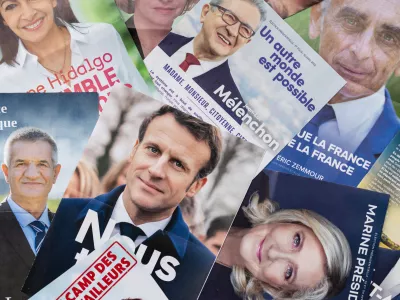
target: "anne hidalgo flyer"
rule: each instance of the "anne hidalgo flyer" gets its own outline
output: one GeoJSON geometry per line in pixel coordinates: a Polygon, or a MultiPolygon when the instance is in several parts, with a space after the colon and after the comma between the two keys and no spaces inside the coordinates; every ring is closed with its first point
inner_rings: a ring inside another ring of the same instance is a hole
{"type": "Polygon", "coordinates": [[[147,94],[154,95],[155,91],[152,82],[143,78],[147,73],[142,60],[134,55],[137,50],[128,32],[114,1],[110,0],[103,0],[94,2],[88,1],[61,0],[57,1],[43,0],[39,1],[28,1],[26,5],[16,4],[12,1],[3,1],[0,10],[1,15],[0,34],[0,92],[8,93],[15,92],[38,93],[61,92],[99,92],[99,108],[101,112],[113,87],[118,84],[123,84],[147,94]],[[21,19],[19,25],[12,21],[17,18],[21,19]],[[26,14],[30,14],[28,18],[20,18],[26,14]]]}
{"type": "Polygon", "coordinates": [[[216,1],[202,0],[182,18],[172,31],[145,59],[146,66],[165,102],[171,105],[217,126],[236,136],[252,142],[266,149],[263,166],[270,162],[290,140],[346,83],[290,26],[286,24],[272,8],[265,3],[246,1],[216,1]]]}

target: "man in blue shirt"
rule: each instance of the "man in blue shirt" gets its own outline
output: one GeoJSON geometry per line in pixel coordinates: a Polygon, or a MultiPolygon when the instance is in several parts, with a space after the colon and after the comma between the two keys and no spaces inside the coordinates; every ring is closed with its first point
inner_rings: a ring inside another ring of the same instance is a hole
{"type": "Polygon", "coordinates": [[[48,195],[59,174],[61,166],[57,162],[57,147],[53,138],[38,128],[25,127],[15,131],[8,137],[4,149],[4,161],[2,165],[2,170],[10,189],[9,195],[0,205],[0,263],[1,267],[0,278],[0,297],[11,297],[11,299],[23,299],[27,298],[20,290],[49,227],[52,215],[47,206],[48,195]]]}

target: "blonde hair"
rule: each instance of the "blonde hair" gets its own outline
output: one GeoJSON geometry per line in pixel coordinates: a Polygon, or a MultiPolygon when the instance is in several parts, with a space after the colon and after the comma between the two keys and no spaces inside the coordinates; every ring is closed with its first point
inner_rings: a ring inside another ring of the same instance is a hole
{"type": "Polygon", "coordinates": [[[348,242],[342,231],[325,218],[318,214],[312,211],[303,209],[287,209],[279,210],[277,203],[267,199],[263,202],[259,202],[259,196],[257,191],[251,196],[249,205],[243,208],[244,213],[253,226],[276,223],[291,223],[304,225],[312,230],[320,242],[326,255],[325,276],[317,285],[311,288],[300,290],[293,290],[287,291],[279,289],[257,279],[245,268],[234,266],[231,275],[231,281],[236,293],[247,300],[259,300],[264,299],[263,293],[269,293],[274,299],[317,300],[324,299],[335,295],[342,290],[351,269],[352,262],[351,250],[348,242]]]}
{"type": "Polygon", "coordinates": [[[100,194],[100,182],[98,177],[97,170],[90,164],[84,160],[80,160],[75,170],[79,180],[79,191],[80,197],[85,198],[92,198],[100,194]]]}
{"type": "Polygon", "coordinates": [[[103,175],[101,186],[102,184],[102,192],[107,193],[109,192],[116,187],[117,187],[117,181],[119,177],[123,172],[126,167],[130,164],[128,158],[126,158],[117,163],[112,166],[111,167],[104,176],[103,175]]]}

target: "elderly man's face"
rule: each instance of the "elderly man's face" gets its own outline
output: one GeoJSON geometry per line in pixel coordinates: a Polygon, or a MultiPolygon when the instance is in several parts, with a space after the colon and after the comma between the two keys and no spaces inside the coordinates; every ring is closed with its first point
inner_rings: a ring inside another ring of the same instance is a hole
{"type": "Polygon", "coordinates": [[[26,199],[35,200],[47,199],[49,193],[53,185],[56,181],[61,167],[60,165],[53,165],[52,158],[52,148],[47,142],[43,141],[32,142],[28,141],[17,141],[10,147],[11,159],[9,166],[2,164],[2,169],[8,185],[9,183],[11,195],[14,200],[26,199]]]}
{"type": "Polygon", "coordinates": [[[320,9],[314,9],[311,15],[310,38],[317,38],[320,34],[320,54],[347,82],[346,86],[339,92],[344,99],[350,100],[361,98],[377,92],[386,82],[395,71],[396,76],[400,76],[400,0],[332,0],[326,11],[321,13],[320,9]]]}
{"type": "Polygon", "coordinates": [[[200,20],[203,25],[202,31],[204,39],[203,42],[204,43],[203,47],[216,58],[224,58],[233,54],[250,41],[239,34],[241,23],[239,22],[229,26],[223,18],[224,10],[229,10],[226,12],[229,16],[233,16],[247,26],[251,30],[256,31],[259,25],[261,16],[257,7],[248,1],[238,0],[234,1],[230,0],[226,0],[221,3],[221,8],[213,7],[208,4],[206,4],[203,8],[200,20]]]}

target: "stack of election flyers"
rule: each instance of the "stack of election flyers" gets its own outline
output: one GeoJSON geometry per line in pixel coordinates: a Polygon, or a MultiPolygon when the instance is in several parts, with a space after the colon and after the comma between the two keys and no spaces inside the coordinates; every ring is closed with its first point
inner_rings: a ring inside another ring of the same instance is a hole
{"type": "MultiPolygon", "coordinates": [[[[104,185],[96,197],[63,198],[24,285],[23,291],[30,296],[38,293],[37,300],[48,293],[54,298],[76,280],[68,270],[94,250],[103,249],[103,243],[112,238],[123,235],[130,237],[135,244],[130,254],[140,266],[134,272],[145,269],[149,276],[147,280],[158,286],[168,299],[196,299],[215,260],[215,255],[206,247],[205,226],[217,218],[225,218],[229,228],[264,154],[263,149],[226,133],[221,132],[218,128],[140,93],[127,88],[116,94],[111,94],[85,149],[82,160],[95,163],[101,177],[106,178],[116,172],[114,166],[120,162],[124,162],[126,185],[119,183],[119,178],[112,184],[104,185]],[[61,276],[72,280],[56,280],[61,276]]],[[[132,293],[140,287],[140,293],[147,296],[141,299],[153,299],[151,285],[147,286],[142,282],[132,286],[132,293]]],[[[97,254],[85,260],[85,264],[95,263],[93,259],[99,259],[97,254]]],[[[93,279],[83,284],[97,286],[97,280],[93,279]]],[[[84,268],[80,266],[76,268],[81,273],[84,268]]],[[[113,264],[121,259],[118,254],[113,264]]],[[[122,267],[128,268],[122,261],[122,267]]],[[[126,284],[126,280],[117,284],[126,284]]]]}
{"type": "Polygon", "coordinates": [[[0,2],[0,143],[3,151],[0,218],[0,299],[208,299],[352,299],[400,299],[399,179],[399,123],[397,102],[400,71],[400,5],[397,1],[331,0],[4,0],[0,2]]]}
{"type": "Polygon", "coordinates": [[[164,102],[204,120],[236,136],[251,142],[266,150],[261,169],[275,157],[301,128],[345,85],[345,81],[267,4],[258,2],[259,6],[241,1],[227,1],[222,6],[215,1],[200,0],[179,22],[166,37],[144,60],[156,87],[162,96],[164,102]],[[232,35],[229,23],[236,24],[238,33],[232,35]],[[330,85],[323,84],[328,80],[330,85]]]}

